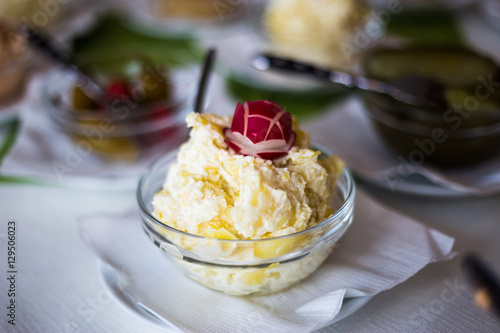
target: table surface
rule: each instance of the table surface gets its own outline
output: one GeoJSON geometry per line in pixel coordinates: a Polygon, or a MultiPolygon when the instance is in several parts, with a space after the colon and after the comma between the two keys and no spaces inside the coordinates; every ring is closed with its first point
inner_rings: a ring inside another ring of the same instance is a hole
{"type": "MultiPolygon", "coordinates": [[[[106,288],[101,277],[97,258],[80,237],[76,223],[78,218],[90,212],[122,213],[136,207],[135,190],[95,190],[33,185],[0,184],[0,219],[2,226],[0,233],[0,264],[2,271],[0,286],[2,311],[0,322],[1,331],[12,332],[163,332],[168,330],[133,312],[117,301],[106,288]],[[7,221],[16,221],[16,326],[8,325],[6,313],[8,281],[7,252],[7,221]]],[[[472,299],[474,290],[465,283],[460,267],[462,254],[472,251],[481,255],[496,271],[500,273],[500,195],[485,197],[432,198],[394,193],[365,185],[357,184],[364,187],[377,199],[399,211],[449,235],[456,239],[454,250],[458,253],[454,259],[429,265],[405,282],[376,296],[359,310],[342,321],[320,330],[320,332],[449,332],[500,332],[500,319],[474,306],[472,299]]]]}

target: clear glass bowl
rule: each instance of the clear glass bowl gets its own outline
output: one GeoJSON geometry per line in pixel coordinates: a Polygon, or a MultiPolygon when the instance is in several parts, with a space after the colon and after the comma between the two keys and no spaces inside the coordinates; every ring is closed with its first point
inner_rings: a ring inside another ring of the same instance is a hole
{"type": "Polygon", "coordinates": [[[369,117],[379,135],[393,150],[411,163],[418,164],[428,164],[446,168],[466,166],[481,162],[497,156],[500,152],[498,143],[500,139],[500,110],[491,110],[490,114],[475,115],[465,119],[456,114],[450,114],[449,118],[418,118],[418,112],[422,109],[404,105],[396,106],[393,101],[389,101],[384,97],[371,94],[364,98],[369,117]],[[460,122],[460,129],[453,128],[460,122]]]}
{"type": "MultiPolygon", "coordinates": [[[[68,135],[77,147],[88,151],[105,161],[125,163],[134,163],[141,160],[153,158],[178,147],[187,137],[187,129],[185,125],[185,117],[191,110],[196,88],[196,73],[192,67],[188,66],[169,70],[168,75],[170,93],[168,98],[142,104],[135,102],[116,104],[111,103],[107,110],[90,110],[74,109],[72,100],[74,89],[77,84],[76,78],[66,71],[56,69],[50,73],[46,82],[44,91],[45,103],[51,120],[57,129],[68,135]]],[[[114,78],[123,76],[123,63],[132,59],[126,58],[99,61],[85,66],[97,66],[99,78],[114,78]]]]}
{"type": "MultiPolygon", "coordinates": [[[[0,78],[2,83],[0,86],[0,113],[2,107],[7,107],[16,102],[23,96],[28,78],[33,67],[33,53],[23,44],[19,45],[20,49],[10,50],[11,54],[6,57],[3,53],[0,56],[3,60],[0,63],[0,78]]],[[[6,50],[0,50],[3,52],[6,50]]]]}
{"type": "Polygon", "coordinates": [[[500,137],[500,90],[491,88],[486,81],[490,79],[497,83],[500,78],[500,67],[491,60],[470,50],[457,48],[415,46],[402,49],[380,49],[372,53],[364,59],[363,64],[365,75],[384,81],[388,81],[407,76],[429,76],[443,85],[448,107],[442,110],[429,109],[408,105],[381,94],[366,92],[362,94],[366,111],[375,129],[384,142],[405,160],[418,165],[424,164],[447,168],[467,166],[498,156],[500,152],[498,141],[500,137]]]}
{"type": "Polygon", "coordinates": [[[168,226],[154,217],[152,203],[154,195],[162,189],[168,169],[176,160],[178,151],[174,151],[158,159],[142,177],[138,186],[137,197],[144,229],[154,244],[159,247],[166,256],[178,264],[190,278],[212,289],[233,295],[270,294],[283,290],[306,278],[317,269],[322,262],[326,259],[352,222],[354,205],[355,186],[349,171],[345,169],[341,174],[332,195],[332,204],[336,212],[320,224],[301,232],[279,237],[254,240],[227,240],[205,237],[187,233],[168,226]]]}

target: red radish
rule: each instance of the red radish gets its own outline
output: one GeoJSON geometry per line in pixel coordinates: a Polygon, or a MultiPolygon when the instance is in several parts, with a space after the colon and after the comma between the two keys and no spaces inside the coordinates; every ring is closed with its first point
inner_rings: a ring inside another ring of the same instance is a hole
{"type": "Polygon", "coordinates": [[[292,130],[292,119],[290,114],[282,109],[278,104],[270,101],[250,101],[243,104],[238,103],[236,108],[231,127],[224,129],[225,143],[238,154],[272,160],[286,156],[288,152],[295,142],[296,135],[292,130]]]}
{"type": "Polygon", "coordinates": [[[107,87],[106,92],[107,98],[110,100],[119,100],[130,97],[131,95],[130,88],[128,83],[123,81],[115,81],[110,83],[107,87]]]}

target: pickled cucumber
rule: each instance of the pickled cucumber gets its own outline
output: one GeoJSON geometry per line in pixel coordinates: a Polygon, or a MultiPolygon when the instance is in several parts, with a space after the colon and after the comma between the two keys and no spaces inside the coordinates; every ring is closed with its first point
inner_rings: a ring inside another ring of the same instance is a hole
{"type": "Polygon", "coordinates": [[[98,103],[91,98],[79,87],[75,87],[73,93],[73,108],[76,110],[93,110],[98,108],[98,103]]]}
{"type": "Polygon", "coordinates": [[[108,161],[115,162],[125,162],[132,163],[138,161],[140,154],[140,148],[134,140],[133,138],[123,137],[115,137],[105,138],[98,142],[94,142],[88,139],[88,137],[80,135],[73,135],[72,140],[76,143],[83,141],[88,142],[92,147],[92,152],[95,154],[108,161]]]}
{"type": "MultiPolygon", "coordinates": [[[[465,101],[472,96],[474,96],[474,92],[469,89],[461,88],[450,88],[446,90],[446,98],[451,108],[455,105],[463,105],[465,101]]],[[[475,100],[477,103],[477,107],[473,108],[472,112],[479,114],[481,113],[485,114],[493,112],[498,112],[499,106],[498,102],[492,98],[482,99],[476,98],[475,100]]]]}
{"type": "Polygon", "coordinates": [[[367,57],[364,68],[366,75],[379,80],[386,81],[392,81],[405,76],[422,76],[432,78],[440,82],[449,87],[454,87],[475,85],[479,84],[478,79],[479,76],[486,78],[492,75],[498,76],[498,68],[494,61],[490,59],[465,49],[421,48],[414,48],[412,49],[386,49],[375,52],[367,57]]]}
{"type": "Polygon", "coordinates": [[[363,67],[366,76],[385,81],[392,81],[405,76],[420,76],[432,78],[443,84],[447,107],[428,109],[410,105],[397,101],[386,95],[366,92],[363,96],[366,108],[379,135],[394,152],[406,158],[416,152],[425,153],[425,164],[443,167],[458,167],[480,162],[500,154],[499,140],[500,136],[500,73],[498,65],[488,58],[465,49],[427,48],[414,47],[405,50],[395,49],[379,50],[366,58],[363,67]],[[422,141],[427,144],[423,150],[422,141]],[[440,133],[436,140],[436,133],[440,133]]]}
{"type": "Polygon", "coordinates": [[[141,74],[140,81],[141,88],[145,95],[144,99],[141,103],[150,103],[162,100],[170,99],[170,89],[169,80],[160,73],[154,70],[149,66],[145,66],[141,74]]]}

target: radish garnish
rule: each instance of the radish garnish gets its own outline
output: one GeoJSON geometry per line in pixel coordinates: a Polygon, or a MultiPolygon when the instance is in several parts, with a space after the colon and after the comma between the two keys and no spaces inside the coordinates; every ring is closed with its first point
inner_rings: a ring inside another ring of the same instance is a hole
{"type": "Polygon", "coordinates": [[[295,143],[296,135],[292,129],[292,119],[290,114],[282,109],[278,104],[270,101],[250,101],[243,104],[238,103],[236,108],[231,127],[224,129],[225,143],[234,151],[242,155],[257,157],[272,160],[286,156],[295,143]]]}

